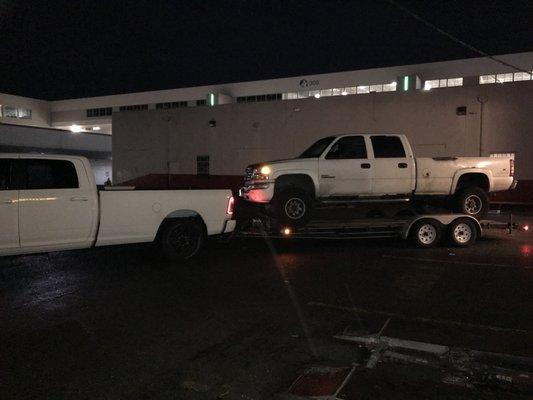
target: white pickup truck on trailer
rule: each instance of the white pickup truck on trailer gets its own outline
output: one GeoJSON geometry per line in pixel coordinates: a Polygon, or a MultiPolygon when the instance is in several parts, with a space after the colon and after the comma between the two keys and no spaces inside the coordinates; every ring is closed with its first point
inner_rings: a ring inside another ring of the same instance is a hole
{"type": "Polygon", "coordinates": [[[98,191],[89,162],[86,158],[74,156],[59,156],[12,154],[0,154],[0,256],[84,248],[109,245],[158,241],[164,253],[169,259],[187,259],[196,254],[202,245],[206,236],[233,232],[236,222],[232,219],[233,209],[233,199],[231,190],[110,190],[98,191]]]}
{"type": "Polygon", "coordinates": [[[294,226],[304,226],[311,218],[314,205],[318,202],[324,204],[364,202],[385,202],[418,199],[432,200],[438,198],[453,199],[453,210],[480,219],[487,214],[489,206],[488,193],[513,189],[516,185],[514,178],[514,160],[510,158],[468,157],[415,158],[407,137],[399,134],[350,134],[323,138],[317,141],[297,158],[254,164],[247,167],[245,173],[245,186],[240,191],[240,196],[250,202],[271,204],[275,215],[280,222],[294,226]]]}

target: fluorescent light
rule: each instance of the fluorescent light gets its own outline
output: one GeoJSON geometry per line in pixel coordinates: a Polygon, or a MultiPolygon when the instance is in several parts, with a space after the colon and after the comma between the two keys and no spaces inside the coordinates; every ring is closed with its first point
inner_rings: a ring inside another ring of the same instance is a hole
{"type": "Polygon", "coordinates": [[[425,82],[424,86],[424,90],[427,91],[429,91],[431,88],[431,84],[430,86],[429,82],[425,82]]]}
{"type": "Polygon", "coordinates": [[[345,90],[341,92],[341,95],[346,96],[348,94],[347,91],[345,91],[345,90]]]}
{"type": "Polygon", "coordinates": [[[406,76],[403,79],[403,89],[404,91],[408,91],[409,87],[409,78],[410,77],[406,76]]]}
{"type": "Polygon", "coordinates": [[[98,126],[95,126],[91,129],[94,131],[99,131],[102,129],[98,126]]]}
{"type": "Polygon", "coordinates": [[[70,126],[70,131],[74,133],[77,133],[82,131],[84,129],[81,126],[74,124],[70,126]]]}
{"type": "Polygon", "coordinates": [[[313,96],[318,99],[319,98],[322,96],[318,93],[317,93],[313,96]]]}

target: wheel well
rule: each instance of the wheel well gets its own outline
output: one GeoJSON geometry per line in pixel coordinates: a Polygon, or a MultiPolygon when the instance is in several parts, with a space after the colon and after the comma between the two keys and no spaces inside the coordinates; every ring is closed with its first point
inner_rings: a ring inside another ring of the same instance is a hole
{"type": "Polygon", "coordinates": [[[159,240],[161,234],[166,227],[168,225],[178,220],[189,220],[194,221],[201,224],[203,232],[205,237],[207,236],[207,228],[205,223],[201,216],[197,213],[193,211],[189,210],[178,210],[169,214],[161,223],[159,227],[154,240],[156,241],[159,240]]]}
{"type": "Polygon", "coordinates": [[[303,174],[290,174],[288,175],[283,175],[279,177],[275,180],[275,194],[278,194],[288,189],[296,188],[301,189],[305,191],[313,198],[315,197],[315,187],[314,183],[312,179],[309,175],[303,174]]]}
{"type": "Polygon", "coordinates": [[[456,188],[455,193],[465,188],[474,186],[482,189],[488,192],[490,188],[489,180],[486,174],[479,173],[466,173],[459,178],[456,188]]]}

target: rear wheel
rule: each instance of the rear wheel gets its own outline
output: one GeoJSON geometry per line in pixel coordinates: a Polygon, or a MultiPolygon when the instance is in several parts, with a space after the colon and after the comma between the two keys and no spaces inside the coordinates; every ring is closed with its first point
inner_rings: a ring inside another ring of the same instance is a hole
{"type": "Polygon", "coordinates": [[[471,245],[475,243],[477,238],[477,228],[472,220],[464,218],[459,218],[451,223],[448,227],[448,237],[450,241],[454,246],[461,247],[466,247],[471,245]]]}
{"type": "Polygon", "coordinates": [[[435,220],[425,219],[416,222],[414,226],[411,229],[411,236],[414,242],[418,247],[425,248],[433,247],[439,243],[442,235],[442,229],[440,224],[435,220]]]}
{"type": "Polygon", "coordinates": [[[280,223],[294,227],[302,227],[311,219],[313,211],[313,201],[310,195],[303,190],[297,189],[290,189],[276,196],[274,201],[275,215],[280,223]]]}
{"type": "Polygon", "coordinates": [[[479,220],[483,219],[487,215],[489,207],[489,199],[487,193],[482,189],[478,187],[468,187],[458,192],[455,197],[455,211],[469,215],[479,220]]]}
{"type": "Polygon", "coordinates": [[[167,223],[164,227],[160,235],[160,244],[165,257],[170,260],[177,261],[186,260],[191,258],[199,252],[205,240],[204,230],[201,222],[193,219],[177,219],[167,223]]]}

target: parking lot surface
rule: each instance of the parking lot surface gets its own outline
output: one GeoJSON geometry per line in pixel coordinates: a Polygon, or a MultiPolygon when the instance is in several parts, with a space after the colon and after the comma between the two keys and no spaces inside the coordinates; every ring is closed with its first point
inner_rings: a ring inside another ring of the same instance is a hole
{"type": "MultiPolygon", "coordinates": [[[[459,347],[533,357],[533,239],[530,233],[505,234],[493,231],[473,247],[461,249],[444,246],[419,251],[401,240],[274,241],[272,250],[263,239],[236,239],[229,243],[211,242],[197,259],[182,264],[166,262],[151,245],[111,247],[88,250],[2,258],[0,262],[0,358],[1,362],[0,399],[268,399],[286,390],[304,364],[318,361],[356,362],[361,353],[353,346],[336,342],[332,336],[352,324],[368,330],[381,326],[387,314],[393,314],[387,335],[459,347]],[[359,313],[346,310],[358,307],[359,313]]],[[[484,389],[463,389],[404,378],[400,383],[379,376],[368,379],[353,391],[353,398],[470,398],[493,399],[529,398],[527,393],[484,389]]]]}

